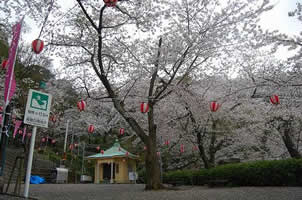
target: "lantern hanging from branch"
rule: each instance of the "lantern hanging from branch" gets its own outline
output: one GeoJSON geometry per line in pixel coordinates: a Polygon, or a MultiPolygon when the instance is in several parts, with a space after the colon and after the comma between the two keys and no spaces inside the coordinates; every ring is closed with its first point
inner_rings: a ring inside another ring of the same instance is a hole
{"type": "Polygon", "coordinates": [[[89,125],[88,127],[88,131],[89,133],[93,133],[95,128],[94,127],[93,125],[89,125]]]}
{"type": "Polygon", "coordinates": [[[116,5],[118,0],[103,0],[106,6],[111,7],[117,6],[116,5]]]}
{"type": "Polygon", "coordinates": [[[119,130],[119,134],[122,135],[124,135],[124,128],[120,128],[119,130]]]}
{"type": "Polygon", "coordinates": [[[220,106],[216,101],[212,101],[210,104],[210,109],[212,112],[216,112],[219,108],[220,106]]]}
{"type": "Polygon", "coordinates": [[[33,52],[37,54],[41,53],[44,47],[44,42],[42,40],[38,39],[37,39],[33,41],[32,44],[32,50],[35,51],[33,52]]]}
{"type": "Polygon", "coordinates": [[[97,146],[96,149],[98,152],[100,150],[100,146],[97,146]]]}
{"type": "Polygon", "coordinates": [[[8,61],[7,59],[6,59],[2,61],[1,65],[2,69],[5,69],[7,65],[8,61]]]}
{"type": "Polygon", "coordinates": [[[77,103],[77,108],[78,106],[79,111],[84,111],[86,106],[86,105],[85,101],[82,100],[77,103]]]}
{"type": "Polygon", "coordinates": [[[142,113],[147,113],[149,109],[149,107],[148,103],[146,103],[142,102],[141,105],[141,107],[140,108],[142,113]]]}
{"type": "Polygon", "coordinates": [[[274,95],[270,97],[270,102],[275,105],[281,104],[280,103],[280,101],[278,96],[276,95],[274,95]]]}

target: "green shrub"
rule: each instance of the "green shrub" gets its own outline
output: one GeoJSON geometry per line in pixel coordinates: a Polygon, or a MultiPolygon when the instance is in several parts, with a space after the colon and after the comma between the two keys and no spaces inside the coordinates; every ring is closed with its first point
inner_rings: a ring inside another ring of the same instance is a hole
{"type": "Polygon", "coordinates": [[[164,182],[169,182],[170,180],[174,180],[178,178],[185,180],[185,184],[204,185],[210,180],[229,180],[231,186],[302,186],[302,159],[288,159],[286,160],[264,161],[257,161],[244,163],[230,164],[219,166],[208,170],[204,169],[197,171],[178,171],[168,172],[164,174],[164,182]]]}
{"type": "Polygon", "coordinates": [[[188,170],[184,170],[180,171],[180,170],[178,171],[174,171],[168,172],[163,174],[163,182],[166,183],[176,180],[180,180],[184,181],[184,184],[191,185],[193,182],[193,177],[194,171],[188,170]]]}

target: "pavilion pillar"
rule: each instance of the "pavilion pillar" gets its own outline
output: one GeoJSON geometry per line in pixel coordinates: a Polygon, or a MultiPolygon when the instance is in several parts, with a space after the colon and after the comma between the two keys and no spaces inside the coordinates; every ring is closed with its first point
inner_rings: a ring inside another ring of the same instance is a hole
{"type": "Polygon", "coordinates": [[[98,161],[96,162],[96,166],[95,175],[96,173],[95,178],[95,182],[96,184],[100,183],[100,170],[98,161]]]}
{"type": "Polygon", "coordinates": [[[112,184],[114,182],[113,179],[113,160],[111,163],[111,176],[110,183],[112,184]]]}

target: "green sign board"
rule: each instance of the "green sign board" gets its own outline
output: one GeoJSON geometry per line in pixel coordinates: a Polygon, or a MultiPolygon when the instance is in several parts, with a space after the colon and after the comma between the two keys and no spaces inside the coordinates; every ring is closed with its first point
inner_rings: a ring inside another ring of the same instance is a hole
{"type": "Polygon", "coordinates": [[[48,126],[49,113],[50,113],[51,98],[52,98],[50,94],[45,93],[38,91],[30,89],[29,92],[27,100],[26,111],[25,109],[24,123],[30,125],[43,127],[47,128],[48,126]]]}
{"type": "Polygon", "coordinates": [[[46,87],[46,83],[43,81],[42,80],[39,84],[39,86],[41,89],[45,89],[46,87]]]}
{"type": "Polygon", "coordinates": [[[48,111],[47,110],[49,98],[48,95],[43,94],[38,92],[33,91],[32,94],[31,102],[30,103],[30,107],[33,108],[40,110],[48,111]]]}

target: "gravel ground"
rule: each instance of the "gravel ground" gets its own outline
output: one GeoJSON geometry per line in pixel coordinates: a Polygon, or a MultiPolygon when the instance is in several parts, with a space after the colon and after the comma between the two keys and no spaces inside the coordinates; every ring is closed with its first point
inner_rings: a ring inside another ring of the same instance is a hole
{"type": "MultiPolygon", "coordinates": [[[[138,185],[118,184],[111,185],[109,184],[45,184],[41,185],[30,185],[30,196],[42,200],[302,200],[302,187],[247,187],[225,188],[192,187],[188,186],[180,187],[175,190],[148,191],[144,191],[144,185],[136,184],[138,185]]],[[[15,199],[5,196],[3,199],[0,194],[0,199],[12,200],[15,199]]],[[[21,198],[15,198],[16,200],[21,198]]]]}

